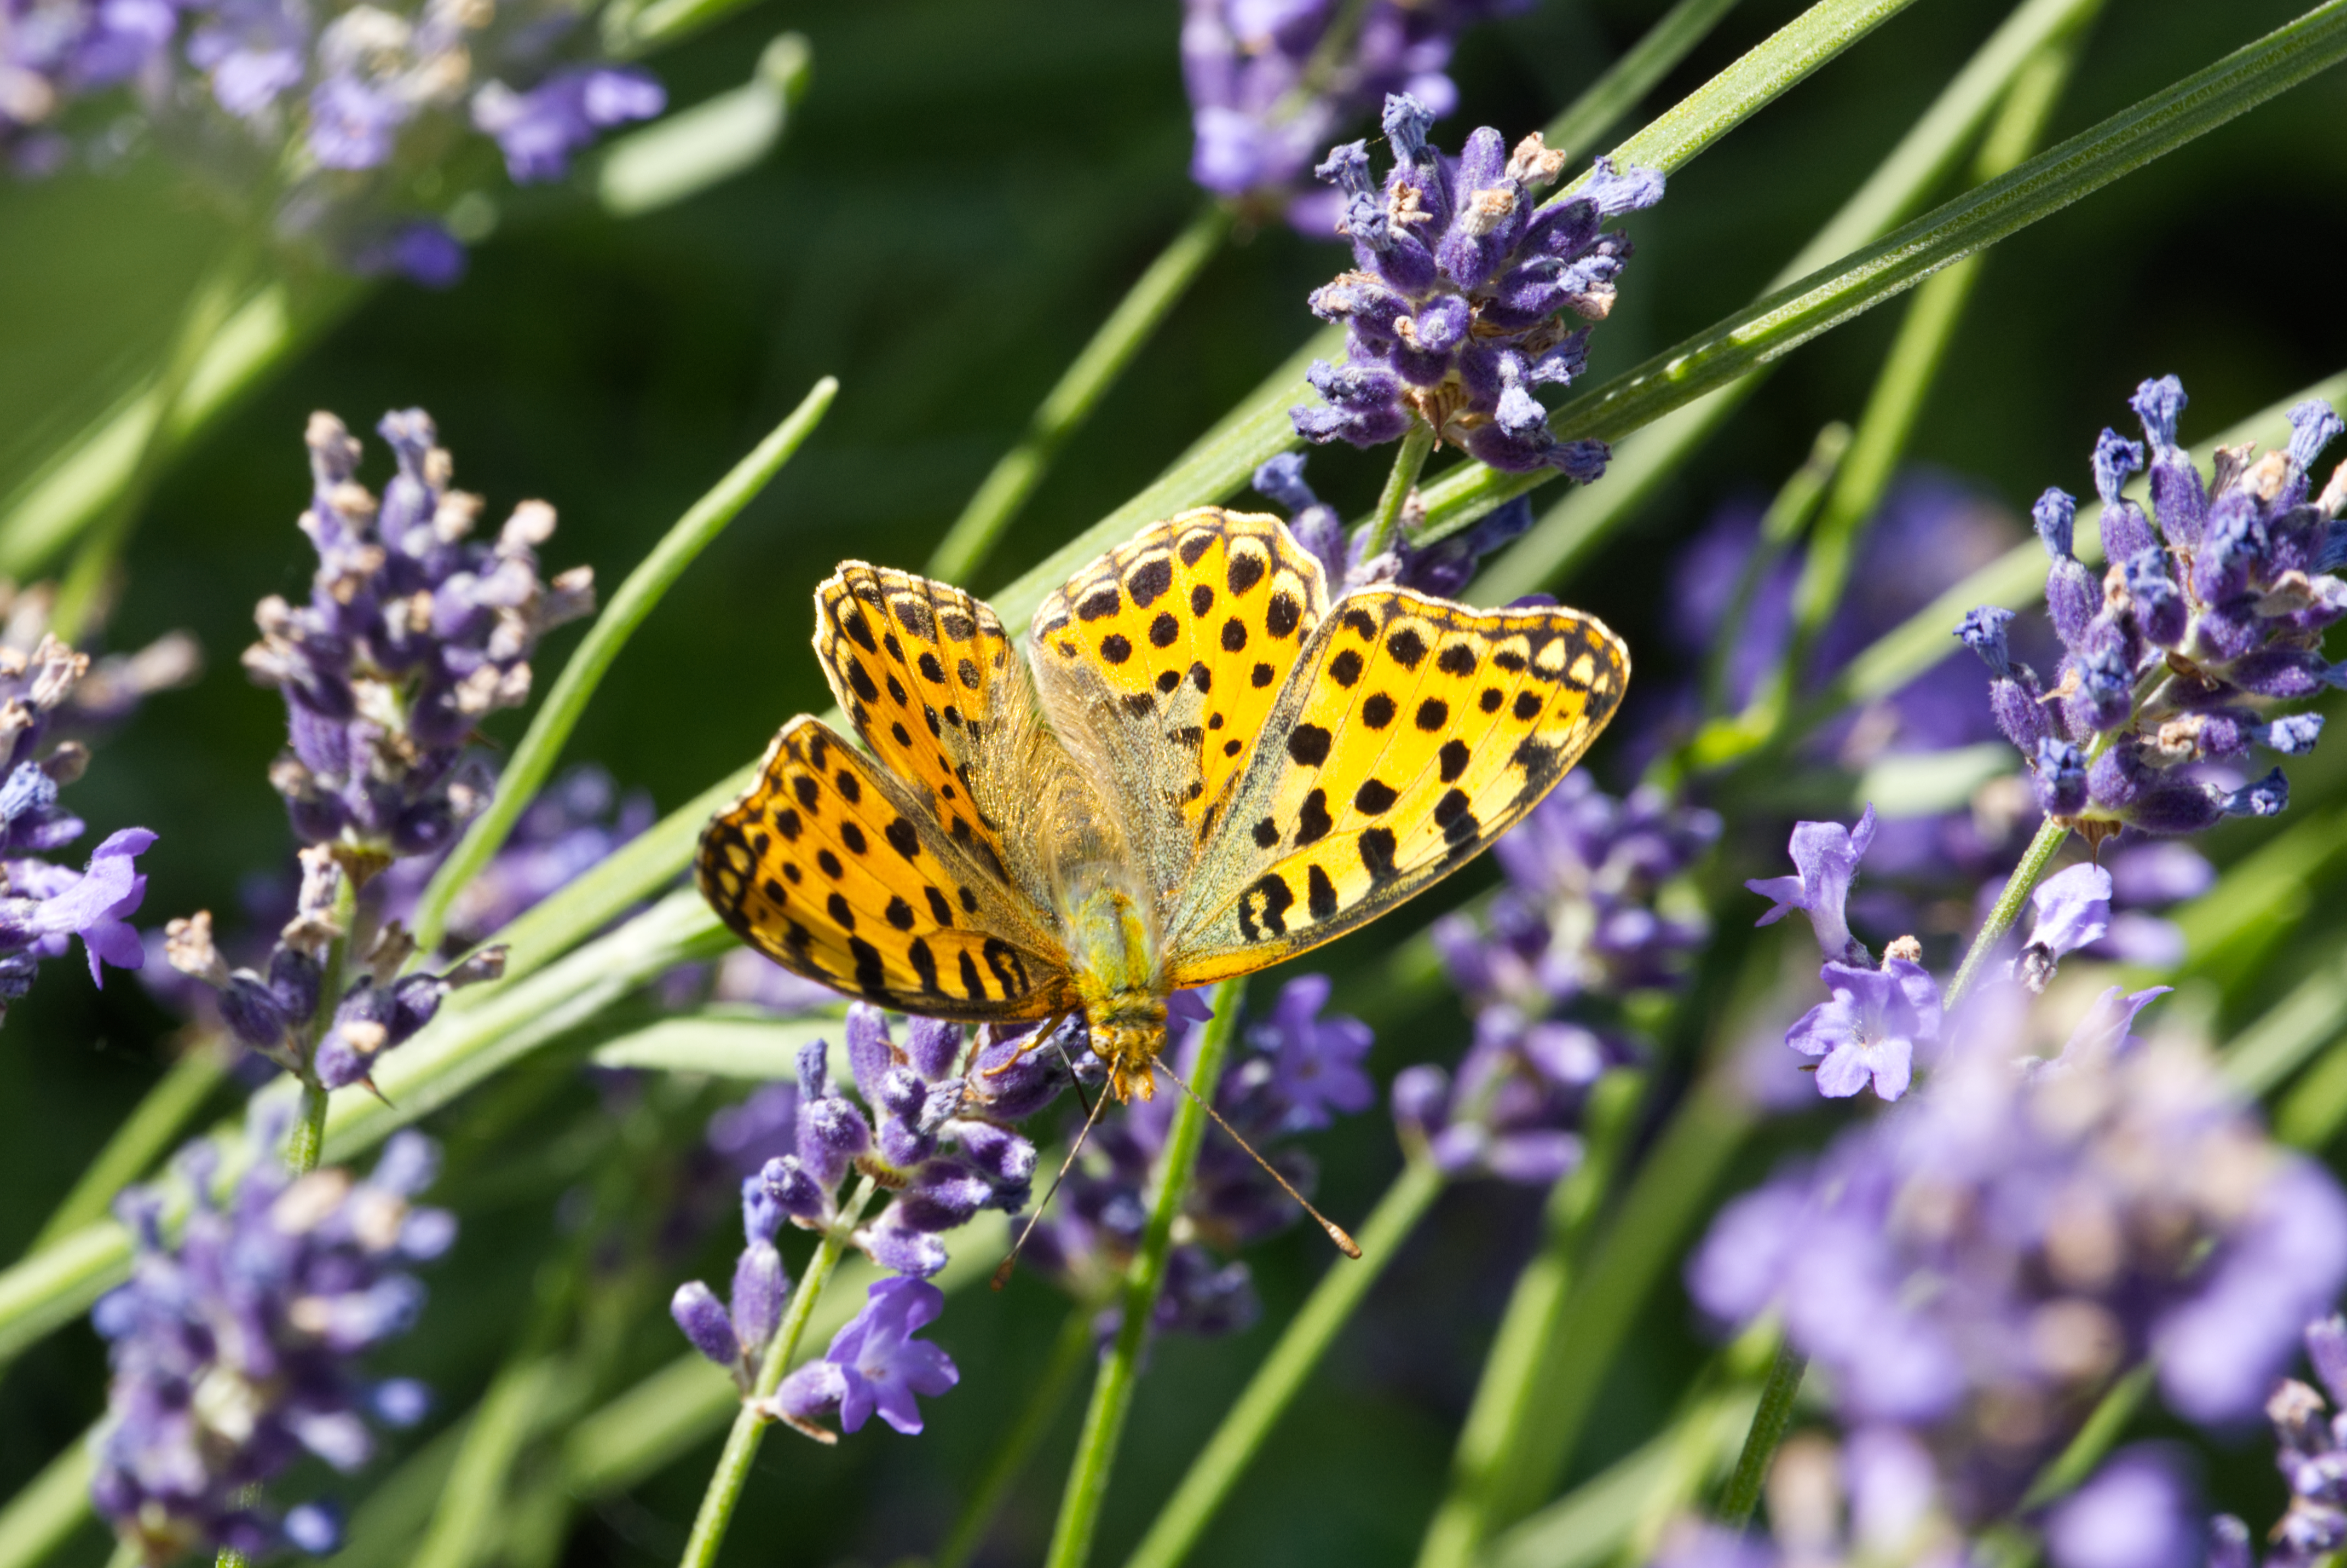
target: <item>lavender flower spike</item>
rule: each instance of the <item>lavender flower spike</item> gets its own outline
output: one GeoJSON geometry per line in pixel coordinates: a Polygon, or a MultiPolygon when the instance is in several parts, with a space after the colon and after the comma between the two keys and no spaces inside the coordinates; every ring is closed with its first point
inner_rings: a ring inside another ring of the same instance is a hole
{"type": "Polygon", "coordinates": [[[1555,179],[1565,159],[1533,133],[1510,150],[1495,128],[1475,130],[1456,160],[1436,155],[1426,138],[1433,118],[1420,101],[1399,94],[1387,99],[1383,125],[1398,157],[1379,192],[1369,182],[1365,147],[1338,148],[1317,172],[1343,190],[1356,266],[1311,295],[1314,313],[1348,326],[1346,363],[1316,363],[1308,375],[1324,402],[1290,410],[1297,432],[1308,440],[1368,446],[1397,438],[1417,422],[1493,467],[1514,473],[1553,467],[1585,482],[1602,474],[1608,453],[1601,442],[1558,442],[1533,389],[1571,384],[1583,368],[1587,330],[1565,326],[1561,312],[1595,322],[1609,313],[1631,245],[1622,234],[1600,230],[1605,219],[1656,203],[1664,192],[1659,174],[1614,169],[1601,158],[1587,188],[1571,197],[1536,207],[1532,192],[1555,179]]]}
{"type": "Polygon", "coordinates": [[[1797,869],[1796,876],[1747,880],[1747,889],[1772,900],[1774,905],[1755,924],[1767,927],[1796,909],[1808,913],[1823,955],[1829,963],[1864,966],[1870,960],[1865,948],[1849,931],[1845,906],[1859,863],[1872,840],[1877,822],[1870,803],[1856,825],[1847,829],[1836,822],[1797,822],[1788,848],[1797,869]]]}

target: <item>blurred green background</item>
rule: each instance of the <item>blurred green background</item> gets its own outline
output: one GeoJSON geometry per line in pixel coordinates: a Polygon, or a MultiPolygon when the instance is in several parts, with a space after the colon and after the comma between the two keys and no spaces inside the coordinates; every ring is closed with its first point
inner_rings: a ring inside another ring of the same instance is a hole
{"type": "MultiPolygon", "coordinates": [[[[384,409],[422,405],[495,518],[531,496],[560,509],[548,568],[590,562],[608,589],[681,511],[826,373],[844,389],[811,446],[692,569],[625,653],[569,749],[671,808],[752,756],[784,717],[828,703],[807,648],[812,586],[844,555],[917,567],[1047,387],[1134,277],[1194,210],[1174,0],[764,4],[653,61],[680,106],[738,83],[768,37],[793,27],[812,40],[814,79],[778,151],[752,172],[650,218],[614,221],[584,199],[517,205],[452,292],[380,287],[177,464],[148,505],[108,639],[118,650],[186,627],[209,656],[201,682],[152,702],[69,797],[99,834],[135,822],[159,832],[143,918],[235,907],[243,879],[286,866],[290,844],[263,771],[282,736],[282,704],[238,670],[254,600],[306,583],[304,416],[329,408],[370,436],[370,483],[388,469],[370,426],[384,409]]],[[[2193,440],[2347,365],[2338,259],[2347,242],[2347,77],[2323,77],[1997,248],[1915,440],[1913,457],[1971,475],[2018,509],[2048,483],[2085,491],[2091,440],[2144,375],[2180,374],[2193,440]]],[[[1386,1280],[1201,1549],[1203,1562],[1389,1563],[1413,1554],[1489,1332],[1532,1233],[1533,1196],[1481,1184],[1455,1193],[1386,1280]]],[[[2001,6],[1924,0],[1673,179],[1665,202],[1628,223],[1638,247],[1617,312],[1595,336],[1593,377],[1633,364],[1747,301],[1847,195],[2003,14],[2001,6]]],[[[0,186],[0,494],[152,364],[223,231],[151,158],[110,174],[0,186]]],[[[965,1371],[917,1440],[874,1429],[832,1450],[783,1437],[767,1444],[728,1549],[734,1563],[887,1563],[932,1548],[1025,1395],[1065,1313],[1044,1286],[957,1296],[935,1333],[965,1371]]],[[[1310,334],[1304,294],[1343,264],[1341,251],[1270,230],[1223,252],[1071,449],[973,589],[995,588],[1138,488],[1310,334]]],[[[471,1104],[437,1116],[466,1230],[421,1330],[394,1353],[462,1404],[495,1365],[540,1257],[564,1244],[554,1201],[586,1173],[562,1152],[598,1104],[562,1084],[491,1128],[471,1104]]],[[[59,963],[0,1033],[0,1242],[13,1255],[159,1069],[169,1019],[124,977],[99,994],[59,963]]],[[[1897,315],[1894,305],[1802,350],[1565,593],[1644,645],[1657,622],[1668,550],[1739,487],[1775,487],[1826,421],[1856,415],[1897,315]]],[[[1236,1340],[1158,1344],[1105,1519],[1102,1561],[1124,1551],[1326,1260],[1319,1237],[1294,1231],[1254,1253],[1266,1322],[1236,1340]]],[[[1462,105],[1440,137],[1490,122],[1512,137],[1547,119],[1664,9],[1657,0],[1544,0],[1529,14],[1467,36],[1456,59],[1462,105]]],[[[2053,132],[2090,124],[2294,15],[2288,0],[2128,0],[2107,8],[2053,132]]],[[[102,1356],[83,1327],[45,1341],[0,1382],[0,1493],[15,1489],[102,1408],[102,1356]]],[[[1581,1471],[1651,1436],[1703,1345],[1674,1290],[1614,1370],[1581,1471]]],[[[579,1564],[674,1560],[715,1440],[630,1496],[583,1513],[566,1558],[579,1564]]],[[[1360,1214],[1397,1163],[1382,1112],[1318,1139],[1329,1212],[1360,1214]]],[[[990,1561],[1031,1561],[1048,1531],[1075,1408],[1005,1514],[990,1561]]],[[[1647,101],[1663,108],[1799,10],[1795,0],[1747,0],[1647,101]]],[[[624,1359],[641,1372],[680,1350],[658,1307],[676,1280],[730,1267],[730,1225],[717,1226],[652,1289],[624,1359]]],[[[1443,1003],[1378,1021],[1378,1072],[1457,1053],[1462,1023],[1443,1003]]],[[[1313,480],[1354,511],[1374,496],[1385,456],[1316,453],[1313,480]]],[[[2251,1013],[2324,931],[2238,975],[2229,1005],[2251,1013]]],[[[2252,1521],[2280,1503],[2251,1438],[2224,1483],[2252,1521]]],[[[1337,971],[1376,965],[1400,930],[1371,933],[1327,956],[1337,971]]],[[[723,1088],[660,1112],[661,1136],[687,1140],[723,1088]]],[[[2302,814],[2343,771],[2319,757],[2295,774],[2302,814]]],[[[1778,841],[1730,845],[1737,876],[1775,857],[1778,841]]],[[[2272,831],[2261,825],[2212,840],[2223,862],[2272,831]]],[[[578,633],[559,633],[538,662],[541,689],[578,633]]],[[[1490,880],[1481,866],[1435,897],[1450,903],[1490,880]]],[[[1734,942],[1748,912],[1731,899],[1717,917],[1734,942]]]]}

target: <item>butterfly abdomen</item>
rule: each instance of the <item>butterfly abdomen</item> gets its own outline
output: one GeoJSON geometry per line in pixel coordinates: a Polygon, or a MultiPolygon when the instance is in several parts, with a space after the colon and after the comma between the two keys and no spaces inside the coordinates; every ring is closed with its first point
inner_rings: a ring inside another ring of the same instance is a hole
{"type": "Polygon", "coordinates": [[[1148,907],[1111,867],[1095,861],[1062,872],[1062,914],[1075,992],[1087,1020],[1092,1050],[1108,1063],[1112,1088],[1121,1100],[1137,1091],[1145,1099],[1153,1096],[1151,1065],[1163,1046],[1166,1013],[1158,938],[1148,907]]]}

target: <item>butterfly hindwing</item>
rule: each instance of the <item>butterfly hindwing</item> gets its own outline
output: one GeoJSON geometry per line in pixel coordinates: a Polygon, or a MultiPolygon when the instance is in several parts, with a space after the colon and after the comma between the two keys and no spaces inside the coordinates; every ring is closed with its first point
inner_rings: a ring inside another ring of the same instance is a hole
{"type": "Polygon", "coordinates": [[[983,767],[989,737],[999,734],[1011,716],[1007,709],[1030,702],[1024,672],[1015,667],[1010,641],[992,609],[956,588],[912,574],[847,560],[818,588],[815,649],[835,696],[884,769],[930,793],[937,821],[948,835],[1001,875],[1006,855],[1002,824],[983,807],[973,771],[983,767]]]}
{"type": "Polygon", "coordinates": [[[1479,610],[1405,589],[1357,590],[1334,605],[1269,715],[1260,744],[1166,929],[1170,983],[1185,987],[1249,972],[1340,935],[1409,898],[1472,857],[1534,805],[1583,753],[1618,705],[1630,671],[1626,646],[1596,620],[1562,608],[1479,610]]]}
{"type": "Polygon", "coordinates": [[[1185,876],[1205,826],[1245,767],[1286,676],[1327,610],[1327,592],[1320,566],[1276,518],[1205,507],[1157,524],[1087,568],[1038,608],[1030,654],[1055,725],[1087,730],[1099,743],[1090,748],[1149,851],[1157,887],[1166,889],[1185,876]]]}
{"type": "Polygon", "coordinates": [[[799,975],[885,1005],[938,1017],[977,1021],[1039,1017],[1056,1010],[1065,991],[1065,958],[1057,942],[1020,912],[1019,901],[989,869],[947,837],[908,790],[817,719],[801,716],[786,725],[765,756],[757,784],[704,829],[694,866],[702,891],[727,925],[746,942],[799,975]]]}

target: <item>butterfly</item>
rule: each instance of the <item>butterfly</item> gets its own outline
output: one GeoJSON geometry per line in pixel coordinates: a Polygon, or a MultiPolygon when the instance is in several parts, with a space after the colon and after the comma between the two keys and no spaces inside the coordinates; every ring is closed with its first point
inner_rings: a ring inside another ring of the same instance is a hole
{"type": "Polygon", "coordinates": [[[790,720],[765,753],[756,783],[706,825],[694,866],[702,894],[740,938],[797,974],[897,1010],[979,1024],[1083,1018],[1116,1098],[1151,1097],[1172,993],[1266,968],[1371,921],[1463,866],[1530,810],[1577,761],[1619,705],[1630,671],[1627,646],[1595,618],[1557,606],[1481,610],[1406,589],[1365,587],[1333,600],[1321,566],[1276,518],[1204,507],[1153,525],[1079,572],[1039,607],[1021,651],[987,604],[948,584],[851,559],[817,588],[815,651],[866,751],[811,715],[790,720]]]}

